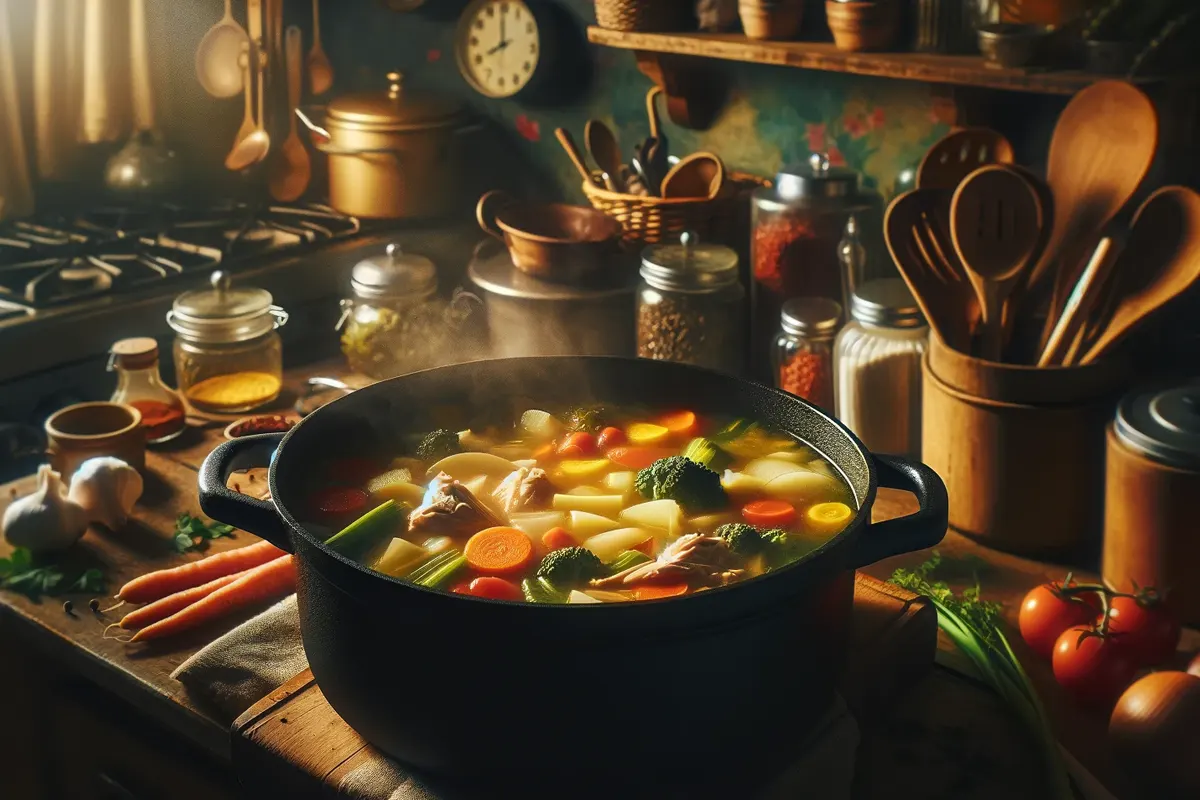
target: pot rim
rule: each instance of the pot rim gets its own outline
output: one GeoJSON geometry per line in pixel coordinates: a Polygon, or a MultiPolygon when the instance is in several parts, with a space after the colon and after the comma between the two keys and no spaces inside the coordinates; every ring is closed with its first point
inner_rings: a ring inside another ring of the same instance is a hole
{"type": "Polygon", "coordinates": [[[549,209],[554,208],[570,208],[589,212],[588,216],[602,218],[611,233],[603,238],[573,239],[546,236],[527,232],[516,227],[502,218],[507,209],[502,209],[494,215],[496,225],[506,234],[522,241],[544,244],[569,245],[590,245],[603,244],[612,241],[620,236],[623,230],[617,220],[596,210],[567,204],[557,203],[553,204],[539,204],[525,208],[549,209]]]}
{"type": "MultiPolygon", "coordinates": [[[[866,466],[867,486],[862,498],[855,498],[858,504],[854,518],[842,531],[799,559],[784,567],[747,580],[679,597],[624,603],[585,604],[592,611],[580,611],[580,605],[558,604],[537,604],[463,596],[415,585],[398,578],[377,572],[332,549],[308,531],[279,500],[278,465],[286,453],[287,444],[326,409],[348,401],[360,392],[384,391],[384,386],[411,376],[483,362],[467,362],[449,367],[438,367],[381,381],[334,400],[303,419],[283,436],[271,460],[268,481],[274,513],[284,522],[293,541],[298,538],[321,553],[365,576],[441,599],[509,607],[528,607],[530,613],[585,613],[617,615],[642,606],[690,602],[707,602],[728,592],[779,586],[794,573],[833,550],[850,547],[869,523],[879,484],[878,472],[872,454],[847,426],[820,408],[800,398],[762,384],[707,368],[678,364],[671,365],[745,384],[778,396],[786,402],[807,407],[849,440],[866,466]]],[[[611,362],[636,363],[643,359],[609,356],[529,356],[504,359],[488,359],[489,362],[510,362],[516,364],[567,359],[589,363],[611,362]]],[[[842,473],[840,466],[817,448],[812,448],[842,473]]],[[[843,473],[842,479],[850,483],[843,473]]]]}

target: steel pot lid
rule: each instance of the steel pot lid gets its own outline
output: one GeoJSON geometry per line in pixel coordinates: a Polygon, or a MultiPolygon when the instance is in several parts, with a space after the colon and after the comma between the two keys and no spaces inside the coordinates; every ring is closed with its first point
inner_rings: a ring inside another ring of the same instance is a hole
{"type": "Polygon", "coordinates": [[[859,173],[848,167],[831,165],[829,157],[826,153],[813,153],[807,164],[786,167],[776,174],[774,193],[779,199],[790,202],[803,199],[853,197],[859,193],[860,179],[859,173]]]}
{"type": "Polygon", "coordinates": [[[426,256],[403,252],[398,244],[388,244],[384,256],[367,258],[356,265],[351,272],[351,285],[356,296],[362,299],[425,297],[435,292],[437,287],[437,271],[434,262],[426,256]]]}
{"type": "Polygon", "coordinates": [[[784,332],[799,337],[817,340],[834,338],[839,329],[842,313],[841,304],[827,298],[817,297],[801,297],[787,300],[781,310],[781,326],[784,332]]]}
{"type": "Polygon", "coordinates": [[[679,244],[663,244],[651,245],[642,251],[641,277],[650,285],[660,289],[701,290],[714,290],[737,282],[739,278],[738,271],[738,257],[736,251],[722,245],[700,243],[698,235],[691,232],[683,232],[679,244]]]}
{"type": "Polygon", "coordinates": [[[1194,382],[1183,386],[1161,387],[1140,390],[1125,397],[1119,405],[1114,426],[1115,433],[1129,446],[1152,460],[1184,469],[1200,469],[1200,383],[1194,382]]]}
{"type": "Polygon", "coordinates": [[[860,323],[877,327],[900,328],[919,328],[926,324],[923,316],[910,290],[901,278],[886,278],[866,282],[851,295],[850,310],[851,316],[860,323]]]}
{"type": "Polygon", "coordinates": [[[263,335],[286,323],[287,313],[272,303],[272,295],[265,290],[249,287],[232,289],[230,277],[219,270],[211,275],[212,289],[187,292],[177,297],[167,317],[168,324],[179,336],[193,341],[211,343],[231,343],[247,341],[263,335]]]}
{"type": "Polygon", "coordinates": [[[390,72],[388,90],[347,95],[330,102],[327,112],[329,124],[364,129],[400,131],[447,127],[460,121],[463,114],[462,106],[451,100],[424,94],[404,87],[404,76],[398,72],[390,72]]]}

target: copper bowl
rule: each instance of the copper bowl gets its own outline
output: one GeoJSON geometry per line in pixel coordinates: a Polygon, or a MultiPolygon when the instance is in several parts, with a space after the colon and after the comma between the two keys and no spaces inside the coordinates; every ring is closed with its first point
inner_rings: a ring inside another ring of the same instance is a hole
{"type": "Polygon", "coordinates": [[[596,271],[617,254],[617,247],[622,231],[620,223],[602,212],[586,207],[563,204],[531,204],[521,203],[502,191],[489,191],[481,197],[477,206],[477,220],[482,230],[505,243],[516,269],[537,278],[558,283],[573,283],[596,271]]]}

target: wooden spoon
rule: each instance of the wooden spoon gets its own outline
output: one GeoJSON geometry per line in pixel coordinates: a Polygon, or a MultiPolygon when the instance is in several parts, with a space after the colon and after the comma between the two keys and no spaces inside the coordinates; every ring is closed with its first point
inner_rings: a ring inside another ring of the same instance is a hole
{"type": "MultiPolygon", "coordinates": [[[[270,137],[264,126],[264,70],[258,69],[257,87],[258,97],[258,119],[254,131],[237,142],[226,158],[225,163],[226,168],[232,171],[239,171],[262,161],[266,158],[270,150],[270,137]]],[[[258,60],[258,48],[252,44],[247,63],[252,64],[258,60]]]]}
{"type": "Polygon", "coordinates": [[[1200,195],[1187,187],[1169,186],[1158,190],[1145,201],[1135,216],[1127,244],[1114,269],[1119,280],[1118,289],[1120,295],[1111,318],[1078,363],[1089,364],[1105,356],[1139,326],[1158,313],[1165,306],[1200,283],[1200,195]]]}
{"type": "Polygon", "coordinates": [[[571,134],[567,129],[560,127],[555,130],[556,138],[586,183],[596,184],[596,180],[571,134]]]}
{"type": "Polygon", "coordinates": [[[624,191],[624,184],[621,179],[622,158],[620,148],[614,133],[604,122],[592,119],[587,122],[585,128],[585,145],[592,158],[603,172],[609,176],[613,184],[609,188],[614,191],[624,191]]]}
{"type": "Polygon", "coordinates": [[[725,168],[721,159],[714,154],[707,152],[698,152],[689,155],[682,159],[667,173],[662,183],[662,197],[715,199],[723,187],[725,179],[725,168]]]}
{"type": "Polygon", "coordinates": [[[973,172],[958,186],[951,203],[951,233],[954,245],[980,302],[983,331],[983,357],[996,362],[1000,358],[1004,339],[1003,309],[1007,298],[1035,257],[1043,226],[1043,211],[1037,191],[1020,173],[1003,165],[988,165],[973,172]]]}
{"type": "Polygon", "coordinates": [[[246,31],[232,16],[231,0],[225,0],[224,15],[203,37],[197,49],[195,60],[195,67],[197,78],[203,89],[213,97],[224,99],[232,97],[243,89],[237,69],[239,55],[249,39],[246,31]]]}
{"type": "Polygon", "coordinates": [[[309,154],[299,136],[295,109],[300,105],[303,51],[301,28],[295,26],[289,26],[286,31],[285,44],[288,91],[289,133],[282,145],[278,157],[274,163],[269,182],[269,188],[273,197],[282,202],[291,202],[302,196],[311,179],[311,163],[309,154]]]}
{"type": "Polygon", "coordinates": [[[313,0],[313,44],[307,59],[307,64],[309,75],[311,92],[315,95],[325,94],[333,85],[333,69],[331,63],[323,49],[320,30],[319,0],[313,0]]]}
{"type": "Polygon", "coordinates": [[[990,164],[1011,164],[1014,160],[1013,147],[1002,134],[988,128],[967,128],[950,133],[934,144],[924,157],[917,171],[915,186],[920,189],[956,189],[963,179],[980,167],[990,164]]]}

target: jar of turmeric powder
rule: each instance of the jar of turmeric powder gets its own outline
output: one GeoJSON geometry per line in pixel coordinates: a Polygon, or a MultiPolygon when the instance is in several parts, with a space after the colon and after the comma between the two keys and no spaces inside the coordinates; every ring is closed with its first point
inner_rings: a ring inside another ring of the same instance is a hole
{"type": "Polygon", "coordinates": [[[273,304],[270,292],[252,287],[232,287],[228,276],[219,271],[212,274],[212,289],[188,292],[179,296],[167,316],[168,323],[175,332],[174,355],[177,385],[188,403],[197,410],[218,413],[238,413],[257,409],[276,400],[282,388],[282,345],[277,329],[287,322],[287,312],[273,304]]]}

